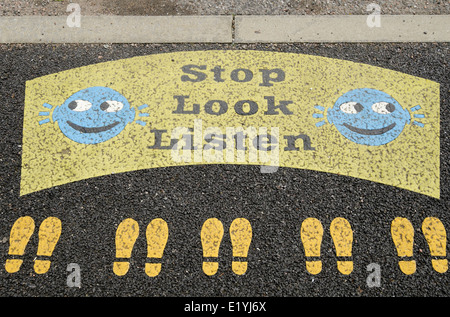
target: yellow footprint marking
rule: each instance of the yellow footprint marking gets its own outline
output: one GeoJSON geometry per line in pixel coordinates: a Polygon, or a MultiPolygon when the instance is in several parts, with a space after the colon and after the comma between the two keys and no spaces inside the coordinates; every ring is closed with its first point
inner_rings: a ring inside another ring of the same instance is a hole
{"type": "MultiPolygon", "coordinates": [[[[333,220],[330,227],[330,233],[332,237],[336,251],[336,255],[339,257],[352,257],[352,252],[353,232],[350,224],[346,219],[338,217],[333,220]]],[[[338,270],[343,274],[348,275],[353,271],[353,261],[345,260],[347,261],[338,260],[337,263],[338,270]]]]}
{"type": "MultiPolygon", "coordinates": [[[[34,232],[35,226],[34,220],[28,216],[17,219],[12,228],[10,234],[10,240],[9,255],[15,255],[20,256],[24,254],[25,250],[30,238],[34,232]]],[[[7,259],[5,264],[5,268],[8,273],[14,273],[18,271],[23,262],[23,259],[7,259]]]]}
{"type": "MultiPolygon", "coordinates": [[[[223,225],[218,219],[214,218],[210,218],[204,222],[201,231],[201,240],[203,251],[203,258],[216,258],[218,257],[220,245],[223,237],[224,231],[223,225]]],[[[216,274],[219,265],[218,262],[207,261],[203,261],[203,270],[205,274],[210,276],[216,274]]]]}
{"type": "MultiPolygon", "coordinates": [[[[236,218],[232,223],[230,227],[230,236],[232,244],[233,252],[233,257],[247,258],[248,254],[249,247],[251,243],[252,237],[252,228],[250,223],[247,219],[243,218],[236,218]]],[[[243,275],[247,270],[248,265],[247,261],[238,261],[232,260],[232,269],[235,274],[239,275],[243,275]]]]}
{"type": "MultiPolygon", "coordinates": [[[[447,238],[445,228],[441,221],[439,219],[432,217],[428,217],[423,221],[422,226],[422,230],[425,237],[429,246],[430,252],[432,256],[446,257],[446,252],[447,238]]],[[[448,269],[448,259],[432,259],[432,265],[435,271],[441,273],[445,273],[448,269]]]]}
{"type": "MultiPolygon", "coordinates": [[[[168,226],[166,222],[162,219],[158,218],[151,221],[147,227],[146,233],[147,243],[147,258],[154,258],[161,259],[163,255],[165,246],[166,246],[168,238],[168,226]]],[[[161,270],[161,263],[145,263],[145,271],[148,276],[153,277],[157,276],[161,270]]]]}
{"type": "MultiPolygon", "coordinates": [[[[308,218],[303,221],[301,228],[301,238],[304,248],[306,257],[319,257],[321,252],[321,246],[323,234],[323,228],[321,223],[318,219],[314,218],[308,218]]],[[[322,269],[322,262],[319,260],[306,260],[306,268],[309,273],[314,275],[320,273],[322,269]]]]}
{"type": "MultiPolygon", "coordinates": [[[[52,254],[60,237],[62,228],[61,222],[58,218],[52,217],[47,217],[41,224],[39,230],[39,240],[38,247],[37,256],[41,256],[50,257],[52,254]]],[[[46,273],[49,269],[51,264],[51,260],[46,260],[36,259],[34,263],[34,269],[37,274],[42,274],[46,273]]]]}
{"type": "MultiPolygon", "coordinates": [[[[413,254],[414,229],[409,220],[405,218],[397,217],[392,221],[391,226],[391,235],[399,257],[412,257],[413,254]]],[[[405,274],[409,275],[415,273],[416,269],[416,262],[413,260],[400,260],[399,263],[400,270],[405,274]]]]}
{"type": "MultiPolygon", "coordinates": [[[[133,247],[139,234],[139,226],[137,222],[131,218],[127,218],[120,223],[117,229],[116,234],[116,258],[130,259],[133,247]]],[[[116,275],[121,276],[125,275],[128,271],[130,266],[128,261],[123,262],[119,261],[115,261],[113,265],[113,271],[116,275]]]]}

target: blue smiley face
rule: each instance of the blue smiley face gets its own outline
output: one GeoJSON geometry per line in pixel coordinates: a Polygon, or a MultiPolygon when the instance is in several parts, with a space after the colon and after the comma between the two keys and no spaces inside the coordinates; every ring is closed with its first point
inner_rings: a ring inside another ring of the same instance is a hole
{"type": "MultiPolygon", "coordinates": [[[[62,105],[55,107],[51,115],[54,122],[58,123],[59,128],[64,135],[73,141],[84,144],[95,144],[107,141],[121,133],[128,124],[134,121],[136,113],[135,109],[131,108],[129,103],[125,97],[113,89],[105,87],[92,87],[78,91],[67,99],[62,105]]],[[[45,103],[44,106],[51,109],[53,107],[45,103]]],[[[40,124],[51,121],[47,119],[40,122],[40,124]]],[[[40,113],[40,115],[50,114],[49,112],[40,113]]],[[[141,121],[136,121],[142,125],[146,124],[141,121]]],[[[139,109],[146,107],[148,105],[142,105],[139,109]]],[[[139,116],[149,116],[147,114],[139,116]]]]}
{"type": "Polygon", "coordinates": [[[386,144],[397,138],[402,132],[406,124],[410,123],[411,117],[408,111],[401,106],[395,99],[388,94],[378,90],[365,88],[348,91],[337,100],[332,108],[328,110],[327,115],[328,122],[336,127],[339,132],[345,137],[355,143],[372,146],[377,146],[386,144]]]}

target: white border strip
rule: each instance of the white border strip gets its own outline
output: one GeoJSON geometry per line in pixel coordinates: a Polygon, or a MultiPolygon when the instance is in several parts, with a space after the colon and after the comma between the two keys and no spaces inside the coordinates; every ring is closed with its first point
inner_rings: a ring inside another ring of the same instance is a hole
{"type": "Polygon", "coordinates": [[[307,15],[297,16],[284,15],[280,16],[236,16],[233,23],[233,16],[80,16],[80,25],[70,27],[69,16],[8,16],[0,17],[0,43],[233,43],[282,43],[307,42],[450,42],[450,15],[381,15],[374,17],[369,15],[345,16],[328,15],[318,16],[307,15]],[[378,26],[373,26],[368,19],[378,18],[378,26]]]}
{"type": "Polygon", "coordinates": [[[273,43],[280,42],[397,42],[450,42],[450,15],[360,15],[336,16],[330,15],[316,16],[237,16],[235,23],[236,28],[235,37],[235,43],[269,42],[273,43]]]}

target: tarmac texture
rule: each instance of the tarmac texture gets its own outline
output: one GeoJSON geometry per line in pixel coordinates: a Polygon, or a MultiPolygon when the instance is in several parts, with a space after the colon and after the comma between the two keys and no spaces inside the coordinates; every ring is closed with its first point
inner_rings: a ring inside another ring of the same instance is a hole
{"type": "Polygon", "coordinates": [[[0,189],[0,263],[5,263],[5,269],[0,270],[0,296],[119,296],[236,297],[397,296],[449,296],[449,274],[436,272],[425,233],[430,227],[443,234],[439,224],[432,223],[422,228],[423,222],[430,217],[439,219],[447,233],[450,227],[449,208],[449,152],[450,132],[448,55],[450,47],[448,43],[382,43],[294,44],[26,44],[0,45],[0,73],[2,104],[0,108],[0,189]],[[309,54],[363,63],[398,71],[440,83],[440,97],[441,191],[438,199],[398,188],[344,176],[300,169],[280,168],[274,173],[262,174],[259,166],[221,165],[202,165],[151,169],[104,176],[80,181],[21,196],[20,191],[25,81],[81,66],[145,55],[195,50],[255,50],[309,54]],[[125,275],[115,273],[117,228],[126,219],[133,219],[120,227],[136,239],[125,275]],[[209,276],[204,269],[205,246],[202,242],[202,228],[212,228],[213,237],[223,231],[222,240],[217,258],[217,272],[209,276]],[[402,228],[412,226],[407,239],[413,239],[412,253],[402,259],[396,249],[395,230],[391,232],[391,223],[399,217],[402,228]],[[301,233],[322,234],[321,252],[313,260],[321,260],[321,272],[313,275],[309,270],[317,267],[305,252],[308,248],[302,244],[301,233]],[[151,223],[150,232],[155,232],[165,244],[163,257],[159,257],[157,249],[152,249],[161,266],[146,265],[147,251],[145,229],[151,223]],[[24,221],[17,226],[30,229],[20,231],[30,236],[24,254],[14,256],[9,246],[14,224],[20,218],[24,221]],[[351,253],[339,254],[333,242],[336,232],[347,232],[342,241],[352,241],[351,253]],[[40,251],[39,242],[46,233],[54,238],[60,235],[52,252],[40,251]],[[235,237],[243,243],[250,242],[247,253],[233,254],[235,237]],[[368,282],[368,277],[376,266],[381,269],[379,285],[374,286],[368,282]],[[8,273],[11,258],[19,258],[24,261],[16,273],[8,273]],[[72,287],[67,279],[79,267],[81,285],[72,287]],[[350,275],[344,273],[349,263],[338,263],[342,256],[353,265],[350,275]],[[247,262],[247,266],[232,264],[237,256],[247,262]],[[416,261],[414,273],[405,273],[412,261],[416,261]],[[216,221],[206,224],[207,219],[218,219],[221,225],[216,221]],[[237,236],[236,227],[246,234],[237,236]],[[408,265],[399,264],[400,260],[408,260],[408,265]],[[37,235],[42,226],[43,235],[37,235]]]}

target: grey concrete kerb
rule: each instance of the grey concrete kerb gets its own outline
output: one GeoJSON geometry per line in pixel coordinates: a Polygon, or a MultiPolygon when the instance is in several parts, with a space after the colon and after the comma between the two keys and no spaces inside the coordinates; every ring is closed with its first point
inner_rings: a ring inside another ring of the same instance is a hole
{"type": "Polygon", "coordinates": [[[450,38],[450,15],[381,15],[377,16],[357,15],[338,16],[334,15],[314,16],[236,16],[235,42],[357,42],[448,42],[450,38]]]}
{"type": "Polygon", "coordinates": [[[158,43],[207,42],[228,43],[232,41],[231,33],[232,17],[228,16],[84,16],[80,17],[80,26],[71,26],[67,21],[71,17],[57,16],[26,16],[22,17],[0,17],[0,43],[158,43]]]}
{"type": "Polygon", "coordinates": [[[314,16],[307,15],[259,16],[224,16],[79,16],[79,26],[70,25],[68,16],[10,16],[0,17],[0,43],[234,43],[257,43],[330,42],[450,42],[450,15],[381,15],[377,17],[366,15],[338,15],[314,16]],[[368,19],[378,19],[375,24],[368,19]]]}

